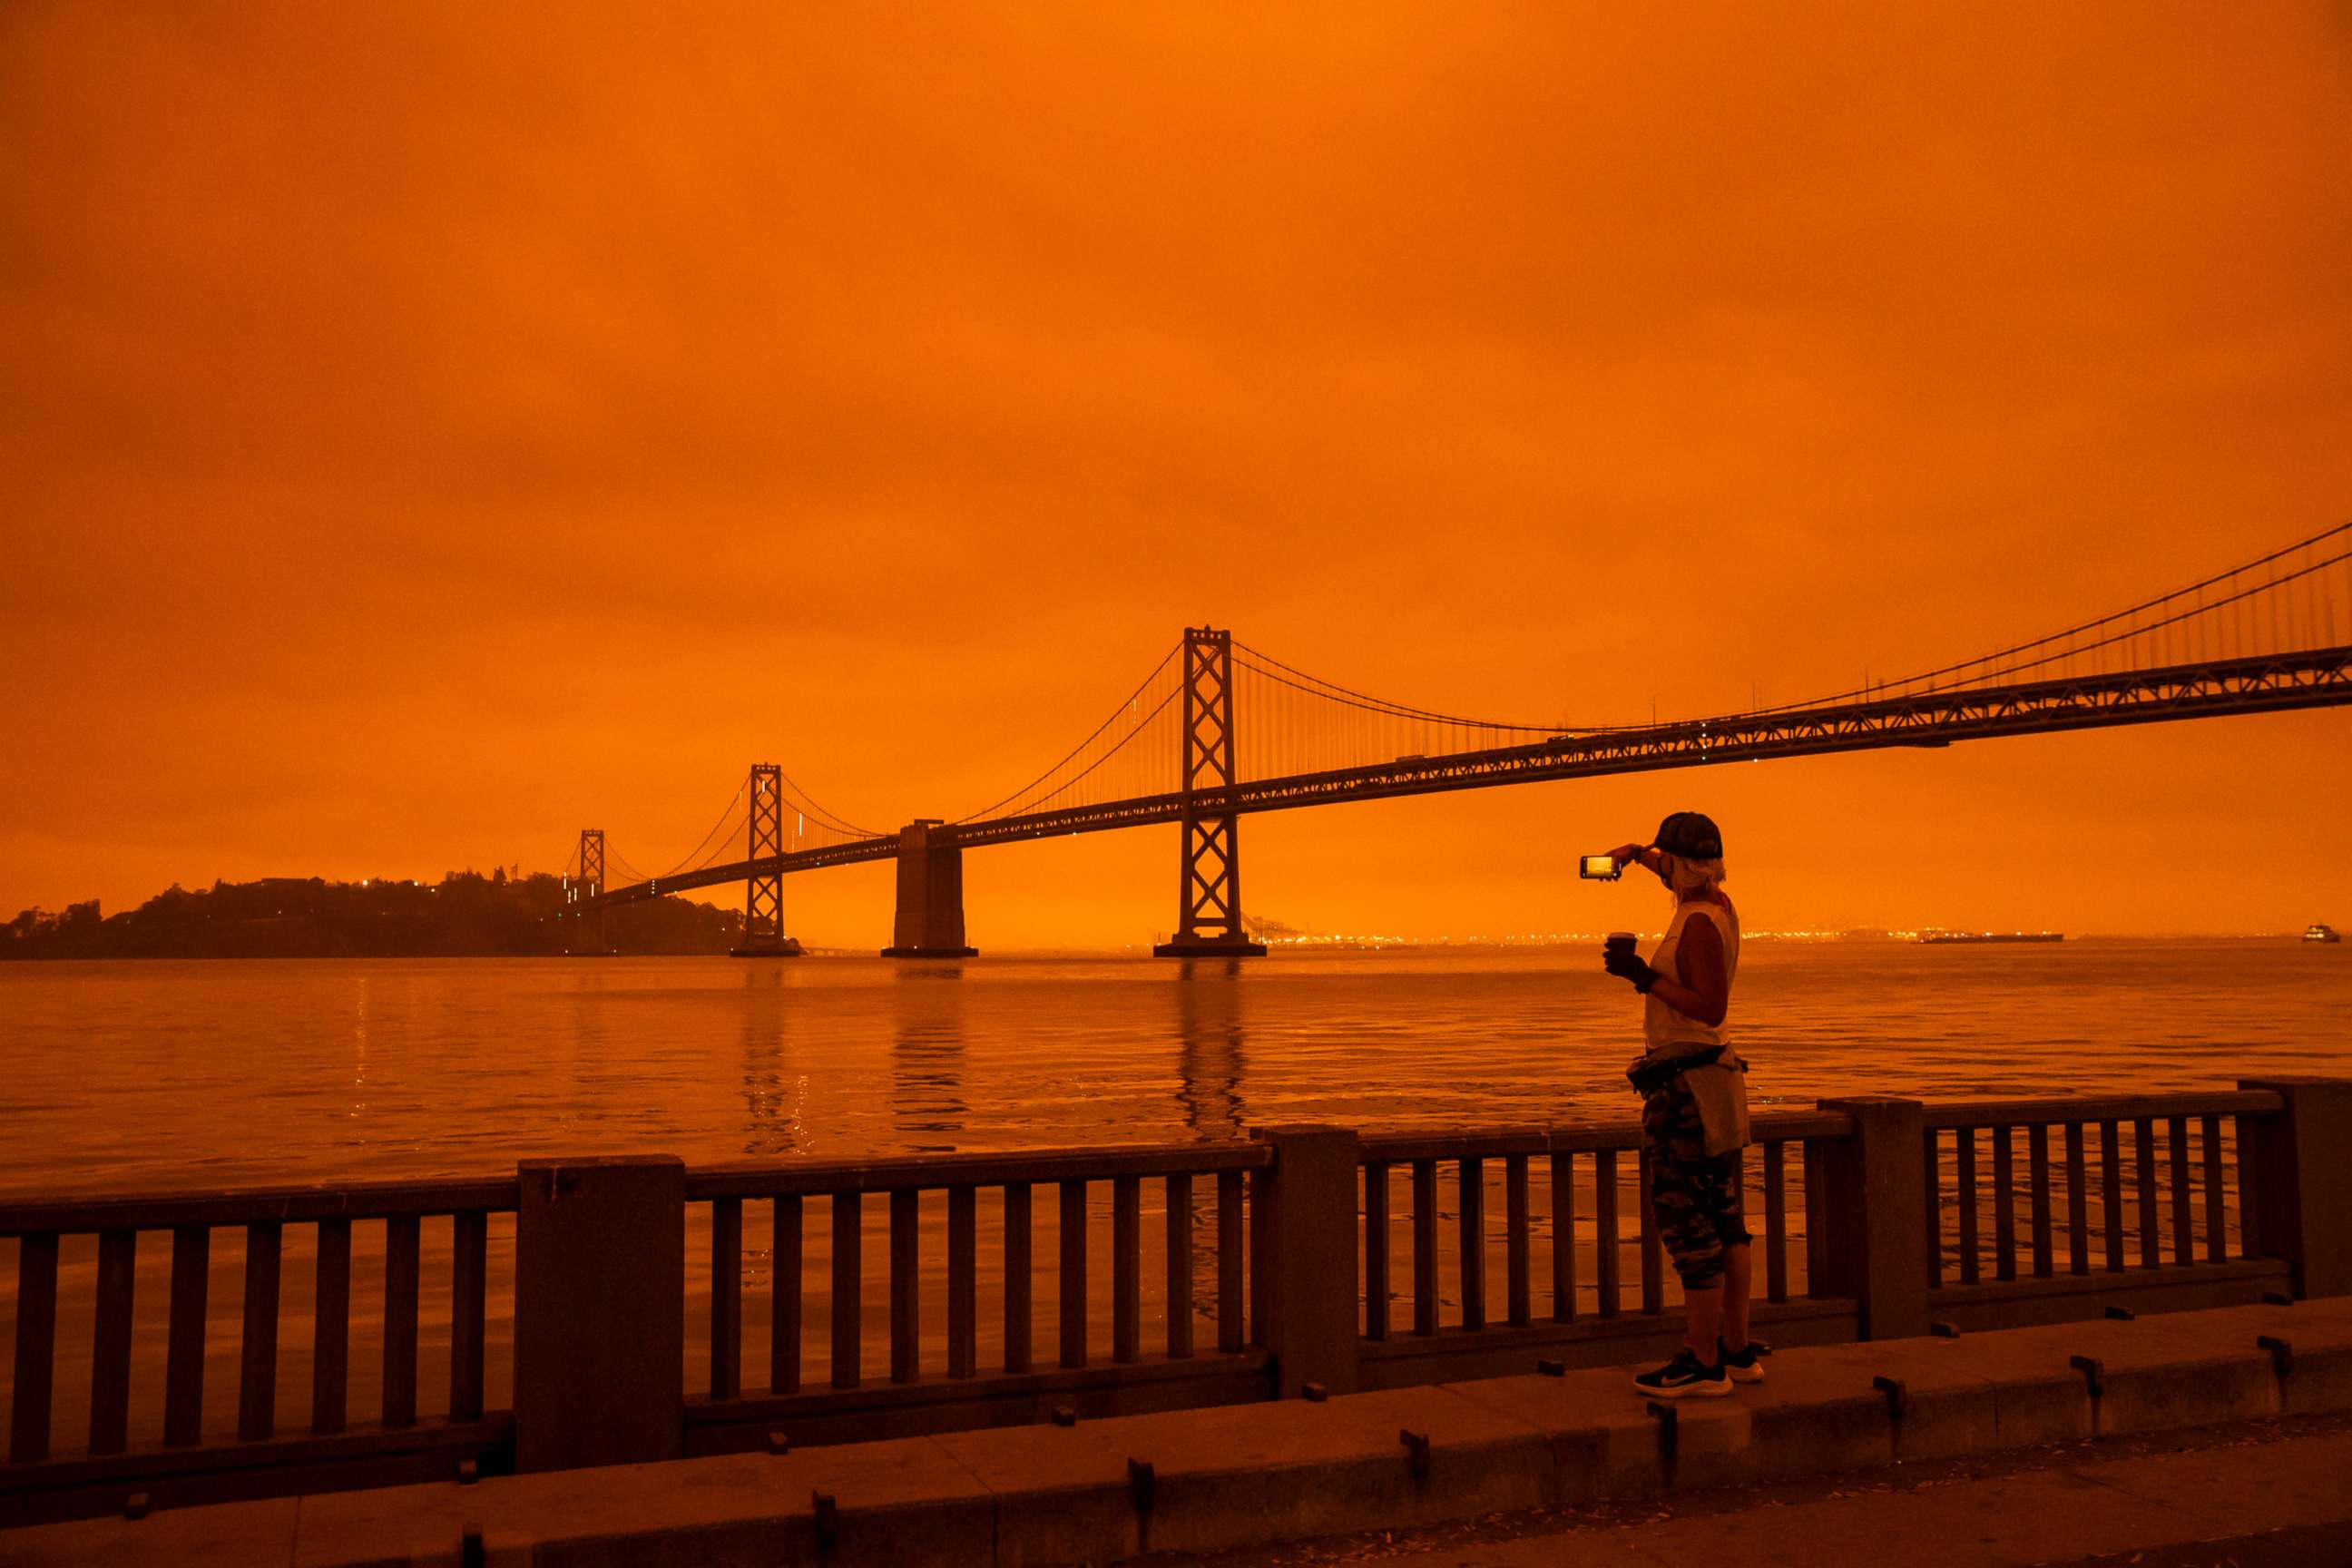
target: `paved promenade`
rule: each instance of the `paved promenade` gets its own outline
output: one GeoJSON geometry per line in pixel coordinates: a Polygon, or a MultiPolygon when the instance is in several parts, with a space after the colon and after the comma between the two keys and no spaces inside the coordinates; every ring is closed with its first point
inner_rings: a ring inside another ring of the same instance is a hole
{"type": "Polygon", "coordinates": [[[1789,1351],[1771,1359],[1767,1383],[1654,1415],[1617,1370],[1600,1370],[889,1441],[285,1499],[0,1532],[0,1561],[37,1568],[71,1563],[291,1564],[302,1568],[410,1568],[410,1564],[831,1563],[1068,1563],[1188,1553],[1239,1564],[1394,1559],[1432,1563],[1819,1563],[1900,1550],[1905,1563],[1990,1564],[2084,1561],[2220,1542],[2213,1563],[2343,1562],[2352,1436],[2352,1298],[1789,1351]]]}
{"type": "Polygon", "coordinates": [[[2266,1568],[2352,1563],[2352,1416],[2339,1415],[2192,1428],[2146,1436],[2086,1439],[1993,1456],[1565,1509],[1535,1510],[1419,1530],[1370,1532],[1212,1554],[1164,1554],[1137,1561],[1152,1568],[1312,1568],[1339,1563],[1393,1563],[1402,1568],[1580,1568],[1585,1564],[1624,1564],[1633,1568],[1811,1568],[1887,1557],[1920,1568],[2007,1568],[2030,1564],[2130,1564],[2132,1568],[2266,1568]]]}

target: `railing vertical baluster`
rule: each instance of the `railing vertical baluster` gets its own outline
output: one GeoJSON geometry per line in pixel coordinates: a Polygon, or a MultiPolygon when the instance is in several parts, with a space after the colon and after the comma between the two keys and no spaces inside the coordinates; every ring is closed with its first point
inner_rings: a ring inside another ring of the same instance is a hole
{"type": "Polygon", "coordinates": [[[1435,1335],[1439,1327],[1439,1270],[1437,1252],[1438,1226],[1435,1161],[1416,1159],[1412,1163],[1413,1215],[1414,1332],[1416,1336],[1435,1335]]]}
{"type": "Polygon", "coordinates": [[[731,1400],[740,1394],[742,1270],[741,1199],[719,1196],[711,1202],[711,1305],[709,1362],[710,1397],[715,1400],[731,1400]]]}
{"type": "Polygon", "coordinates": [[[1621,1269],[1616,1150],[1602,1149],[1595,1152],[1596,1286],[1598,1314],[1604,1319],[1615,1319],[1621,1312],[1621,1269]]]}
{"type": "Polygon", "coordinates": [[[1365,1287],[1366,1292],[1365,1336],[1377,1342],[1389,1338],[1390,1246],[1389,1225],[1389,1166],[1380,1162],[1363,1165],[1365,1287]]]}
{"type": "Polygon", "coordinates": [[[832,1194],[831,1249],[832,1257],[830,1356],[832,1387],[855,1388],[862,1383],[862,1194],[851,1190],[832,1194]]]}
{"type": "Polygon", "coordinates": [[[1187,1359],[1192,1352],[1193,1280],[1192,1276],[1192,1177],[1179,1173],[1165,1177],[1166,1236],[1166,1291],[1167,1311],[1166,1349],[1169,1359],[1187,1359]]]}
{"type": "Polygon", "coordinates": [[[1976,1128],[1964,1126],[1955,1130],[1958,1220],[1958,1280],[1961,1285],[1975,1285],[1981,1279],[1980,1207],[1979,1203],[1976,1128]]]}
{"type": "Polygon", "coordinates": [[[481,1416],[484,1404],[484,1359],[487,1294],[488,1213],[476,1211],[454,1215],[452,1275],[452,1334],[450,1351],[449,1416],[454,1421],[476,1420],[481,1416]]]}
{"type": "Polygon", "coordinates": [[[127,1443],[137,1232],[130,1229],[108,1229],[100,1234],[93,1349],[89,1451],[100,1456],[122,1453],[127,1443]]]}
{"type": "Polygon", "coordinates": [[[2090,1268],[2084,1128],[2081,1121],[2067,1121],[2063,1131],[2066,1168],[2070,1273],[2080,1275],[2088,1274],[2090,1268]]]}
{"type": "Polygon", "coordinates": [[[2214,1263],[2227,1260],[2222,1158],[2219,1116],[2208,1115],[2200,1119],[2207,1259],[2214,1263]]]}
{"type": "Polygon", "coordinates": [[[971,1378],[977,1374],[977,1258],[976,1238],[977,1189],[971,1184],[952,1186],[948,1190],[948,1373],[950,1378],[971,1378]]]}
{"type": "Polygon", "coordinates": [[[351,1282],[352,1221],[344,1217],[331,1217],[317,1222],[311,1431],[317,1435],[340,1435],[347,1425],[349,1327],[351,1282]]]}
{"type": "Polygon", "coordinates": [[[1087,1352],[1087,1181],[1078,1178],[1059,1183],[1059,1362],[1064,1368],[1080,1368],[1086,1365],[1087,1352]]]}
{"type": "Polygon", "coordinates": [[[1789,1281],[1786,1205],[1785,1141],[1772,1140],[1763,1145],[1763,1173],[1766,1226],[1767,1300],[1784,1303],[1789,1298],[1789,1281]]]}
{"type": "Polygon", "coordinates": [[[1549,1156],[1553,1233],[1552,1272],[1554,1321],[1568,1322],[1575,1321],[1578,1278],[1576,1253],[1576,1205],[1573,1181],[1573,1163],[1570,1152],[1558,1149],[1549,1156]]]}
{"type": "Polygon", "coordinates": [[[1937,1130],[1930,1126],[1924,1131],[1924,1204],[1923,1228],[1927,1257],[1927,1282],[1931,1289],[1942,1287],[1944,1280],[1944,1257],[1940,1156],[1940,1140],[1937,1130]]]}
{"type": "Polygon", "coordinates": [[[2196,1262],[2192,1219],[2192,1203],[2188,1121],[2185,1116],[2169,1117],[2167,1134],[2173,1191],[2174,1262],[2184,1267],[2196,1262]]]}
{"type": "Polygon", "coordinates": [[[1475,1330],[1485,1327],[1486,1310],[1485,1179],[1484,1161],[1467,1156],[1457,1163],[1458,1250],[1463,1328],[1475,1330]]]}
{"type": "Polygon", "coordinates": [[[1113,1363],[1130,1363],[1139,1359],[1140,1322],[1140,1179],[1133,1174],[1113,1177],[1113,1363]]]}
{"type": "Polygon", "coordinates": [[[246,1256],[237,1437],[242,1441],[265,1441],[274,1434],[278,1316],[282,1255],[282,1223],[256,1221],[246,1226],[246,1256]]]}
{"type": "Polygon", "coordinates": [[[1507,1259],[1507,1320],[1512,1326],[1528,1324],[1531,1313],[1530,1252],[1528,1157],[1523,1154],[1506,1155],[1507,1259]]]}
{"type": "Polygon", "coordinates": [[[1823,1163],[1822,1141],[1809,1137],[1801,1142],[1801,1171],[1805,1221],[1805,1258],[1808,1297],[1825,1295],[1824,1274],[1831,1263],[1827,1255],[1828,1222],[1828,1194],[1821,1174],[1823,1163]]]}
{"type": "Polygon", "coordinates": [[[1218,1173],[1217,1195],[1218,1277],[1218,1342],[1221,1353],[1234,1353],[1244,1348],[1246,1328],[1244,1319],[1244,1173],[1231,1170],[1218,1173]]]}
{"type": "Polygon", "coordinates": [[[395,1215],[386,1220],[382,1393],[382,1422],[387,1427],[404,1427],[415,1425],[416,1409],[417,1324],[421,1215],[395,1215]]]}
{"type": "Polygon", "coordinates": [[[174,1227],[170,1295],[166,1376],[165,1447],[184,1447],[196,1444],[201,1435],[205,1332],[209,1277],[210,1226],[197,1225],[174,1227]]]}
{"type": "Polygon", "coordinates": [[[769,1389],[772,1394],[797,1394],[802,1387],[803,1230],[803,1201],[801,1194],[777,1195],[772,1201],[772,1272],[769,1389]]]}
{"type": "Polygon", "coordinates": [[[1640,1153],[1638,1180],[1641,1289],[1641,1311],[1646,1315],[1656,1315],[1664,1311],[1664,1244],[1656,1224],[1654,1194],[1654,1171],[1649,1148],[1645,1144],[1640,1153]]]}
{"type": "Polygon", "coordinates": [[[2125,1228],[2122,1166],[2118,1122],[2109,1120],[2101,1121],[2102,1214],[2104,1232],[2105,1268],[2109,1273],[2125,1270],[2125,1228]]]}
{"type": "Polygon", "coordinates": [[[1994,1128],[1994,1155],[1993,1185],[1996,1279],[2009,1280],[2015,1278],[2014,1194],[2013,1125],[2002,1124],[1994,1128]]]}
{"type": "Polygon", "coordinates": [[[914,1383],[919,1376],[919,1190],[912,1188],[894,1188],[889,1194],[891,1381],[896,1384],[914,1383]]]}
{"type": "Polygon", "coordinates": [[[56,1233],[24,1234],[19,1239],[9,1458],[12,1464],[37,1461],[48,1457],[54,1378],[58,1272],[59,1238],[56,1233]]]}
{"type": "Polygon", "coordinates": [[[2160,1217],[2156,1173],[2153,1122],[2151,1118],[2140,1118],[2134,1121],[2136,1182],[2140,1236],[2140,1267],[2150,1268],[2161,1266],[2160,1217]]]}
{"type": "Polygon", "coordinates": [[[2232,1163],[2238,1210],[2240,1258],[2263,1257],[2265,1249],[2261,1240],[2265,1199],[2260,1189],[2258,1159],[2249,1157],[2259,1146],[2256,1142],[2266,1119],[2239,1113],[2232,1117],[2234,1159],[2232,1163]]]}
{"type": "Polygon", "coordinates": [[[1033,1365],[1033,1311],[1034,1270],[1033,1242],[1034,1206],[1032,1187],[1029,1183],[1012,1183],[1003,1187],[1003,1278],[1004,1370],[1008,1373],[1026,1373],[1033,1365]]]}
{"type": "Polygon", "coordinates": [[[2053,1272],[2053,1219],[2050,1184],[2050,1159],[2047,1124],[2036,1121],[2028,1128],[2032,1264],[2035,1278],[2049,1278],[2053,1272]]]}

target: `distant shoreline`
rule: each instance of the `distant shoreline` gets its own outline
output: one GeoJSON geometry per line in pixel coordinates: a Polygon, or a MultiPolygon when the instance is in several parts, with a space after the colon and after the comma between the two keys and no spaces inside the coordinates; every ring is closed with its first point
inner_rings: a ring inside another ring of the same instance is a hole
{"type": "MultiPolygon", "coordinates": [[[[34,963],[241,962],[366,962],[541,959],[586,962],[600,956],[623,959],[726,957],[730,943],[723,941],[708,948],[676,946],[582,955],[553,949],[374,951],[349,948],[328,951],[26,951],[0,942],[0,963],[34,963]]],[[[1581,951],[1603,940],[1597,934],[1551,940],[1496,942],[1433,940],[1367,943],[1284,943],[1274,948],[1269,957],[1343,958],[1581,951]]],[[[2047,948],[2053,942],[1921,942],[1906,937],[1846,937],[1833,934],[1750,933],[1748,940],[1774,946],[2047,948]]],[[[2064,943],[2208,942],[2305,945],[2296,931],[2267,932],[2067,933],[2064,943]]],[[[984,959],[1029,961],[1096,961],[1150,958],[1150,943],[1118,946],[992,947],[984,959]]],[[[877,952],[863,948],[807,946],[803,956],[819,961],[877,959],[877,952]]]]}

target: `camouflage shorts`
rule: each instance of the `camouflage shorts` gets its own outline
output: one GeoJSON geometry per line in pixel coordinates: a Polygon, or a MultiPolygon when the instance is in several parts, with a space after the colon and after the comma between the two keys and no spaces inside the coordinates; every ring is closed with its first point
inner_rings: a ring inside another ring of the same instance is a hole
{"type": "Polygon", "coordinates": [[[1679,1078],[1644,1100],[1643,1125],[1651,1163],[1653,1211],[1661,1237],[1685,1290],[1719,1285],[1725,1270],[1724,1248],[1749,1241],[1742,1216],[1741,1152],[1706,1157],[1696,1103],[1679,1078]]]}

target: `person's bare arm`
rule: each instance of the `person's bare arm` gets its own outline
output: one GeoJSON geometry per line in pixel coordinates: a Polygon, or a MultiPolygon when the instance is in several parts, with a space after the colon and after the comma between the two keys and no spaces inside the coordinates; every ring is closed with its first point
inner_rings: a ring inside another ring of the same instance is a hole
{"type": "Polygon", "coordinates": [[[1630,843],[1618,847],[1610,852],[1620,868],[1629,864],[1639,864],[1654,872],[1660,869],[1661,858],[1656,850],[1630,843]]]}
{"type": "Polygon", "coordinates": [[[1719,1026],[1727,1016],[1729,985],[1723,941],[1711,918],[1695,910],[1685,922],[1676,952],[1676,965],[1688,979],[1685,984],[1661,973],[1650,992],[1683,1015],[1709,1026],[1719,1026]]]}

